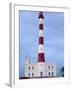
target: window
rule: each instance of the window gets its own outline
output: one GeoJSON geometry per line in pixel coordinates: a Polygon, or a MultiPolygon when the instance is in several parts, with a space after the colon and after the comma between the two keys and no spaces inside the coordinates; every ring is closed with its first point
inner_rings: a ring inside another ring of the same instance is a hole
{"type": "Polygon", "coordinates": [[[41,65],[42,67],[42,64],[41,65]]]}
{"type": "Polygon", "coordinates": [[[40,72],[40,76],[42,77],[43,76],[43,72],[40,72]]]}
{"type": "Polygon", "coordinates": [[[50,69],[50,66],[48,66],[48,69],[50,69]]]}
{"type": "Polygon", "coordinates": [[[41,49],[42,51],[42,48],[41,49]]]}
{"type": "Polygon", "coordinates": [[[54,73],[52,71],[52,76],[54,76],[54,73]]]}
{"type": "Polygon", "coordinates": [[[48,76],[50,76],[50,72],[48,72],[48,76]]]}
{"type": "Polygon", "coordinates": [[[28,73],[28,77],[30,77],[30,73],[28,73]]]}
{"type": "Polygon", "coordinates": [[[53,65],[52,68],[53,70],[53,65]]]}
{"type": "Polygon", "coordinates": [[[32,70],[34,70],[34,66],[32,66],[32,70]]]}
{"type": "Polygon", "coordinates": [[[28,68],[30,71],[30,66],[28,68]]]}
{"type": "Polygon", "coordinates": [[[32,77],[34,77],[34,73],[32,73],[32,77]]]}

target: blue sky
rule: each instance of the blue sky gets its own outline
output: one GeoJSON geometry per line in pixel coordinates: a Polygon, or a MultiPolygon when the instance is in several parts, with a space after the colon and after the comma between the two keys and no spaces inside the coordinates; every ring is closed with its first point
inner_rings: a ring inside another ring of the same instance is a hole
{"type": "MultiPolygon", "coordinates": [[[[45,58],[45,62],[51,64],[56,64],[57,66],[57,71],[59,77],[60,75],[59,71],[60,69],[64,64],[64,13],[60,12],[61,13],[57,12],[59,13],[55,12],[43,12],[44,16],[44,32],[43,30],[44,36],[44,48],[45,58]]],[[[20,39],[19,43],[20,41],[20,46],[19,51],[20,49],[19,58],[19,76],[23,76],[24,74],[24,64],[25,56],[27,56],[27,54],[30,58],[30,62],[33,63],[37,63],[38,47],[38,39],[39,27],[38,18],[39,12],[25,11],[20,11],[19,14],[20,22],[19,20],[20,25],[19,23],[20,31],[20,39]]]]}

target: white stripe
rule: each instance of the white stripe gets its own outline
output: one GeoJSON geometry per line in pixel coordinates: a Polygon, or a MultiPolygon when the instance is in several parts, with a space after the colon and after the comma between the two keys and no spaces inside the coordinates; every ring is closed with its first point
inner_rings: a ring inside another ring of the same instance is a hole
{"type": "Polygon", "coordinates": [[[39,30],[39,37],[42,37],[43,35],[43,30],[39,30]]]}
{"type": "Polygon", "coordinates": [[[44,53],[44,49],[42,44],[40,44],[38,49],[38,53],[44,53]]]}
{"type": "Polygon", "coordinates": [[[41,17],[39,20],[39,24],[43,24],[43,19],[41,17]]]}

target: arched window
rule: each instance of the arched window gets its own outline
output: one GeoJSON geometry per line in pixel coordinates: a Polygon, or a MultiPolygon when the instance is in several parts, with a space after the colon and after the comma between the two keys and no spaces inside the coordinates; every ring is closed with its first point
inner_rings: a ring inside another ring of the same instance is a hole
{"type": "Polygon", "coordinates": [[[50,66],[48,66],[48,69],[50,69],[50,66]]]}
{"type": "Polygon", "coordinates": [[[30,77],[30,73],[28,73],[28,77],[30,77]]]}
{"type": "Polygon", "coordinates": [[[42,77],[43,76],[43,72],[40,72],[40,77],[42,77]]]}
{"type": "Polygon", "coordinates": [[[30,71],[30,66],[28,68],[30,71]]]}
{"type": "Polygon", "coordinates": [[[32,73],[32,77],[34,77],[34,73],[32,73]]]}
{"type": "Polygon", "coordinates": [[[52,76],[53,78],[54,74],[52,71],[52,76]]]}
{"type": "Polygon", "coordinates": [[[48,72],[48,76],[50,76],[50,72],[48,72]]]}
{"type": "Polygon", "coordinates": [[[53,70],[53,66],[52,64],[52,68],[53,70]]]}

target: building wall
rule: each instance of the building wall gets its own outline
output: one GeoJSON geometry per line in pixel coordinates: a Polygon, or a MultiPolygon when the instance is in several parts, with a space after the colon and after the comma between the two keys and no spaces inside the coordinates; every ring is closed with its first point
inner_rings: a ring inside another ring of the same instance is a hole
{"type": "Polygon", "coordinates": [[[56,77],[56,65],[52,64],[46,64],[46,76],[51,77],[56,77]]]}
{"type": "Polygon", "coordinates": [[[35,64],[27,64],[25,68],[25,77],[35,77],[36,76],[36,72],[37,70],[36,69],[37,65],[35,64]]]}
{"type": "Polygon", "coordinates": [[[56,65],[50,64],[40,63],[36,63],[38,64],[26,64],[25,67],[25,77],[31,77],[29,78],[38,77],[56,77],[57,73],[56,75],[56,65]]]}

